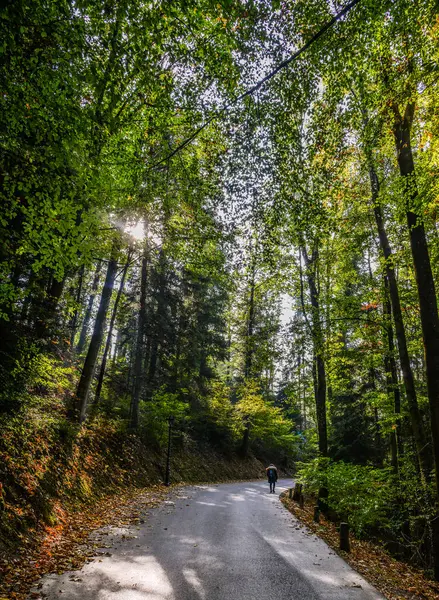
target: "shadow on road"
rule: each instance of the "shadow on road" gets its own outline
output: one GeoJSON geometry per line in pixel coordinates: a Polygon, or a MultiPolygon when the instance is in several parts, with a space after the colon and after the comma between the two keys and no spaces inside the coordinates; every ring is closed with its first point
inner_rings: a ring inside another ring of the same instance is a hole
{"type": "Polygon", "coordinates": [[[47,578],[43,590],[50,599],[81,600],[258,600],[379,599],[379,595],[364,594],[360,586],[354,587],[340,570],[328,569],[322,562],[330,550],[323,545],[325,557],[317,546],[318,539],[311,541],[308,533],[291,526],[292,516],[279,504],[278,495],[285,488],[280,486],[276,494],[269,494],[268,487],[259,482],[238,489],[238,484],[218,486],[199,486],[193,489],[191,500],[177,500],[171,511],[163,507],[152,514],[139,533],[131,526],[132,536],[126,536],[125,540],[115,537],[113,555],[100,558],[85,566],[81,571],[47,578]],[[83,581],[71,581],[72,575],[83,581]]]}

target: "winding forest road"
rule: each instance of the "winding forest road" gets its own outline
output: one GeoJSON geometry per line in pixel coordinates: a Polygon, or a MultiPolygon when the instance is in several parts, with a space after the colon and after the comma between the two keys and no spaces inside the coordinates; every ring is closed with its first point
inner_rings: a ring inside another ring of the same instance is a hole
{"type": "Polygon", "coordinates": [[[51,600],[341,600],[383,600],[382,596],[323,542],[303,526],[280,503],[278,496],[288,483],[280,480],[275,494],[268,494],[268,484],[260,482],[238,483],[180,488],[173,492],[171,500],[147,512],[144,523],[123,528],[108,528],[95,532],[96,539],[102,539],[107,546],[100,551],[101,555],[78,571],[46,576],[39,590],[51,600]]]}

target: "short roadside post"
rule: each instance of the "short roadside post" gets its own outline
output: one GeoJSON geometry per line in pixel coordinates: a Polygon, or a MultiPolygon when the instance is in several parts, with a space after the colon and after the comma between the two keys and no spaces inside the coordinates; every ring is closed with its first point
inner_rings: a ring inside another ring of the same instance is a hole
{"type": "Polygon", "coordinates": [[[175,417],[171,416],[168,419],[168,442],[167,457],[166,468],[165,481],[165,485],[168,486],[170,485],[170,464],[171,454],[172,432],[172,427],[174,423],[174,418],[175,417]]]}
{"type": "Polygon", "coordinates": [[[296,483],[294,488],[292,498],[297,502],[299,501],[301,493],[302,493],[302,484],[296,483]]]}
{"type": "Polygon", "coordinates": [[[342,522],[341,524],[340,522],[340,550],[343,550],[347,552],[350,552],[349,530],[349,524],[347,523],[342,522]]]}
{"type": "Polygon", "coordinates": [[[320,510],[319,505],[316,505],[314,508],[314,514],[313,518],[314,522],[319,523],[320,521],[320,510]]]}

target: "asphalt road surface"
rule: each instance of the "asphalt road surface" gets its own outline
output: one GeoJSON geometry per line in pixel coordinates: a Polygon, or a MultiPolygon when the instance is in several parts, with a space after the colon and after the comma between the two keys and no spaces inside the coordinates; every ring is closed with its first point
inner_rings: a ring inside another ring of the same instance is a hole
{"type": "Polygon", "coordinates": [[[304,527],[281,505],[278,495],[291,481],[278,481],[276,494],[269,494],[268,483],[258,482],[186,487],[175,491],[168,502],[148,511],[143,524],[117,528],[107,528],[95,533],[98,539],[105,539],[106,547],[101,550],[101,555],[78,571],[46,576],[39,591],[50,599],[75,600],[384,600],[382,596],[323,542],[304,527]]]}

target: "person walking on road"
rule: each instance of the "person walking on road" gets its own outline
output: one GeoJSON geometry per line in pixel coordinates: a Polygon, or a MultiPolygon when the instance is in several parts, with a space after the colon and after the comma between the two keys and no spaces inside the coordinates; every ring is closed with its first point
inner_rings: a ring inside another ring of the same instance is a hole
{"type": "Polygon", "coordinates": [[[267,476],[270,487],[270,493],[275,493],[275,485],[278,478],[277,468],[271,463],[266,469],[267,476]]]}

